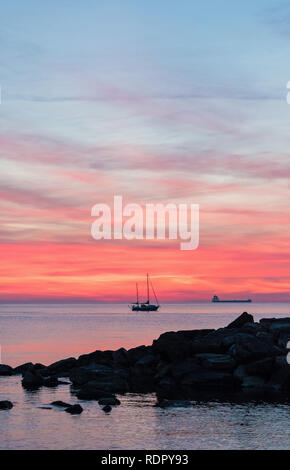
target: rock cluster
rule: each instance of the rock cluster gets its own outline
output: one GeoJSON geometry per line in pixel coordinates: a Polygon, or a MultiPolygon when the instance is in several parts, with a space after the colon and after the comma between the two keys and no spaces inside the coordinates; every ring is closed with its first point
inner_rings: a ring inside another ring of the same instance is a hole
{"type": "Polygon", "coordinates": [[[115,394],[156,392],[159,405],[166,406],[174,400],[178,401],[194,399],[199,396],[206,397],[206,394],[216,394],[220,397],[232,397],[237,393],[245,396],[250,392],[258,392],[265,397],[280,393],[290,397],[290,365],[287,361],[288,345],[290,338],[290,318],[278,319],[263,319],[258,323],[254,322],[252,315],[245,312],[225,328],[216,329],[188,330],[164,333],[149,346],[141,346],[127,350],[123,348],[116,351],[96,351],[81,356],[77,359],[70,358],[54,363],[47,367],[40,364],[24,364],[14,369],[0,365],[0,375],[23,374],[22,385],[26,388],[35,388],[43,386],[58,386],[61,382],[59,377],[68,377],[72,385],[71,391],[81,400],[98,400],[100,405],[111,407],[120,403],[115,394]]]}

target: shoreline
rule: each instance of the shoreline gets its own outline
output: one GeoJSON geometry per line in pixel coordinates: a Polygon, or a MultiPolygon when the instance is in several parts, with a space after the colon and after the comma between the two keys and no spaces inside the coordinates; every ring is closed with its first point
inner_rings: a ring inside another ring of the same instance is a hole
{"type": "MultiPolygon", "coordinates": [[[[270,319],[266,318],[254,323],[253,316],[245,312],[224,328],[215,329],[185,330],[163,333],[149,346],[140,346],[127,350],[123,348],[113,351],[96,351],[73,358],[66,358],[49,365],[26,363],[14,368],[0,363],[0,376],[22,375],[22,387],[27,390],[34,390],[43,387],[57,387],[64,384],[69,384],[71,393],[81,401],[96,400],[103,405],[104,412],[111,412],[111,407],[121,404],[116,396],[132,393],[156,393],[156,406],[178,406],[183,402],[216,398],[220,400],[245,400],[253,398],[273,401],[277,400],[287,401],[290,397],[290,365],[287,361],[288,348],[287,344],[290,339],[290,318],[270,319]]],[[[1,403],[4,409],[10,409],[14,406],[3,402],[9,401],[9,397],[1,403]]],[[[69,413],[81,413],[81,407],[74,407],[69,413]]]]}

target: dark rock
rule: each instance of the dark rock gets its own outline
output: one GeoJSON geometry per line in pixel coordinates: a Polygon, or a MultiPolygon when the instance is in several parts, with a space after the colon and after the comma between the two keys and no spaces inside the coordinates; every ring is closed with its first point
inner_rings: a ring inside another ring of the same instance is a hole
{"type": "Polygon", "coordinates": [[[50,372],[53,371],[53,373],[67,371],[71,369],[77,365],[77,361],[75,358],[72,357],[65,359],[55,362],[47,367],[50,372]]]}
{"type": "Polygon", "coordinates": [[[165,377],[156,384],[156,390],[157,396],[159,401],[166,398],[176,398],[176,394],[180,394],[180,384],[178,387],[176,382],[170,377],[165,377]]]}
{"type": "Polygon", "coordinates": [[[37,409],[51,410],[52,408],[53,407],[45,406],[41,406],[36,408],[39,408],[37,409]]]}
{"type": "Polygon", "coordinates": [[[27,389],[33,389],[38,388],[43,385],[44,381],[43,378],[39,375],[38,375],[32,371],[28,370],[24,373],[22,381],[22,386],[27,389]]]}
{"type": "Polygon", "coordinates": [[[0,401],[0,410],[7,410],[13,408],[13,403],[7,400],[3,400],[5,401],[0,401]]]}
{"type": "Polygon", "coordinates": [[[240,329],[241,332],[251,334],[256,335],[258,332],[263,331],[263,327],[261,324],[257,323],[245,323],[240,329]]]}
{"type": "Polygon", "coordinates": [[[196,357],[200,362],[203,367],[214,370],[226,371],[230,371],[234,369],[236,365],[236,361],[230,356],[231,355],[225,354],[202,353],[197,355],[196,356],[196,357]]]}
{"type": "Polygon", "coordinates": [[[34,368],[34,366],[32,362],[28,362],[20,365],[14,368],[13,373],[16,374],[22,374],[28,370],[30,370],[34,368]]]}
{"type": "Polygon", "coordinates": [[[192,350],[194,354],[205,353],[210,353],[221,354],[227,351],[229,346],[234,343],[236,335],[239,334],[239,330],[235,328],[233,329],[222,328],[217,330],[210,333],[201,339],[195,340],[192,346],[192,350]]]}
{"type": "Polygon", "coordinates": [[[123,348],[121,348],[112,353],[112,358],[115,366],[128,366],[129,361],[128,356],[127,350],[123,348]]]}
{"type": "Polygon", "coordinates": [[[115,397],[111,397],[113,398],[102,398],[99,400],[98,401],[99,405],[103,405],[108,406],[106,405],[112,406],[116,406],[121,404],[121,402],[115,397]]]}
{"type": "Polygon", "coordinates": [[[9,376],[13,375],[13,368],[8,365],[2,364],[0,364],[0,376],[9,376]]]}
{"type": "Polygon", "coordinates": [[[58,380],[58,378],[54,376],[52,376],[43,379],[43,386],[48,387],[55,387],[61,384],[62,382],[58,380]]]}
{"type": "Polygon", "coordinates": [[[98,364],[112,366],[113,364],[113,351],[108,351],[110,350],[104,351],[97,350],[93,352],[88,354],[82,355],[78,358],[76,366],[87,366],[91,364],[98,364]]]}
{"type": "MultiPolygon", "coordinates": [[[[173,378],[177,381],[178,381],[185,375],[190,373],[194,370],[195,370],[198,364],[198,360],[194,358],[184,361],[180,361],[176,362],[171,366],[170,371],[173,378]]],[[[198,369],[199,371],[199,366],[198,369]]]]}
{"type": "Polygon", "coordinates": [[[276,369],[270,378],[266,385],[268,387],[267,388],[278,391],[290,391],[290,368],[288,363],[287,365],[278,369],[276,369]]]}
{"type": "Polygon", "coordinates": [[[111,411],[112,409],[110,405],[105,405],[102,409],[103,411],[107,413],[111,411]]]}
{"type": "Polygon", "coordinates": [[[248,376],[256,376],[261,377],[265,379],[269,378],[274,368],[275,358],[271,357],[269,357],[261,360],[246,364],[245,367],[248,376]]]}
{"type": "Polygon", "coordinates": [[[33,368],[36,370],[40,370],[38,371],[45,369],[46,369],[48,368],[44,365],[40,363],[35,363],[33,366],[33,368]]]}
{"type": "Polygon", "coordinates": [[[248,312],[243,312],[240,316],[230,323],[226,328],[240,328],[247,323],[253,323],[254,321],[254,319],[252,315],[247,313],[248,312]]]}
{"type": "Polygon", "coordinates": [[[72,405],[65,409],[66,412],[72,414],[79,414],[83,412],[83,408],[78,404],[74,404],[76,405],[72,405]]]}
{"type": "Polygon", "coordinates": [[[186,358],[192,354],[192,347],[193,341],[175,332],[168,332],[161,335],[158,339],[153,341],[152,349],[154,354],[158,354],[162,359],[169,361],[173,361],[186,358]]]}
{"type": "Polygon", "coordinates": [[[225,388],[236,388],[236,381],[231,373],[226,372],[204,369],[197,366],[195,370],[188,374],[184,376],[181,380],[181,384],[184,386],[196,389],[201,389],[205,390],[210,389],[218,389],[222,390],[225,388]]]}
{"type": "Polygon", "coordinates": [[[135,364],[137,366],[142,368],[143,367],[145,368],[150,367],[156,363],[156,357],[152,354],[148,353],[140,358],[135,364]]]}
{"type": "Polygon", "coordinates": [[[102,398],[110,398],[114,397],[114,394],[106,390],[101,389],[98,381],[91,381],[81,387],[79,391],[77,391],[76,395],[79,399],[90,400],[98,400],[102,398]]]}
{"type": "MultiPolygon", "coordinates": [[[[224,348],[228,351],[228,350],[238,339],[243,342],[251,341],[253,335],[245,332],[243,332],[240,330],[236,330],[236,333],[234,333],[224,337],[222,343],[224,348]]],[[[232,330],[227,330],[230,331],[232,330]]]]}
{"type": "Polygon", "coordinates": [[[112,368],[101,364],[97,364],[90,368],[80,367],[72,369],[69,378],[74,385],[82,385],[90,381],[100,378],[112,376],[114,372],[112,368]]]}
{"type": "Polygon", "coordinates": [[[263,319],[259,321],[262,325],[266,326],[268,331],[273,334],[286,333],[290,333],[290,318],[282,318],[278,319],[272,318],[274,319],[263,319]]]}
{"type": "Polygon", "coordinates": [[[253,376],[245,376],[242,381],[242,387],[245,388],[255,388],[255,389],[259,388],[263,388],[265,384],[265,380],[261,377],[253,376]]]}
{"type": "Polygon", "coordinates": [[[171,371],[172,366],[167,362],[163,361],[159,361],[156,366],[155,371],[154,381],[158,381],[157,382],[161,379],[169,375],[171,371]]]}
{"type": "Polygon", "coordinates": [[[277,340],[277,345],[283,349],[290,350],[290,333],[281,332],[278,337],[277,340]]]}
{"type": "Polygon", "coordinates": [[[264,340],[247,334],[248,338],[237,337],[235,343],[230,347],[229,352],[237,361],[239,363],[244,363],[249,362],[267,357],[275,356],[280,354],[280,351],[278,347],[274,345],[274,343],[268,340],[264,340]]]}
{"type": "Polygon", "coordinates": [[[142,345],[134,348],[132,348],[127,351],[127,356],[128,360],[131,365],[135,364],[141,357],[145,356],[145,354],[152,351],[152,349],[151,347],[142,345]]]}
{"type": "Polygon", "coordinates": [[[179,330],[176,334],[181,337],[183,337],[192,341],[197,339],[201,339],[206,336],[215,331],[214,329],[201,329],[199,330],[179,330]]]}
{"type": "Polygon", "coordinates": [[[56,401],[51,402],[51,405],[59,407],[68,408],[72,406],[71,404],[58,400],[56,401]]]}

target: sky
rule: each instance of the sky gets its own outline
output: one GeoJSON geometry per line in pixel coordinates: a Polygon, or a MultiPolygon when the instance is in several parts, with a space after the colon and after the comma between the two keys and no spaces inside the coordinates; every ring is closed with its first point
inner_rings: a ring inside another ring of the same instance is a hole
{"type": "Polygon", "coordinates": [[[0,3],[0,80],[1,88],[0,125],[0,302],[61,302],[86,301],[131,302],[135,295],[135,281],[139,282],[142,294],[146,272],[150,273],[161,302],[208,301],[215,293],[224,298],[243,297],[259,301],[290,301],[289,183],[290,169],[290,108],[286,100],[286,85],[290,77],[290,6],[285,2],[262,0],[238,2],[223,1],[161,0],[108,0],[73,2],[69,0],[52,0],[48,2],[12,0],[0,3]],[[181,251],[177,240],[94,240],[91,235],[91,209],[97,202],[112,205],[114,195],[122,195],[126,202],[143,204],[155,202],[200,204],[200,243],[197,250],[181,251]]]}

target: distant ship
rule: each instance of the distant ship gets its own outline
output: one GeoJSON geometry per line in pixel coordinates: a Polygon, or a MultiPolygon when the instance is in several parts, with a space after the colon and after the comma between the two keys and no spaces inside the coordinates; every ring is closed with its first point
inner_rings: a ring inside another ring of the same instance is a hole
{"type": "Polygon", "coordinates": [[[252,301],[251,299],[241,300],[220,300],[218,296],[216,295],[214,295],[211,301],[214,303],[246,303],[251,303],[252,301]]]}
{"type": "Polygon", "coordinates": [[[140,303],[139,300],[138,285],[136,282],[136,303],[135,303],[130,306],[132,311],[144,311],[142,312],[156,311],[158,310],[160,306],[154,289],[153,285],[151,281],[150,281],[149,280],[149,276],[147,272],[147,301],[143,303],[140,303]],[[151,304],[150,301],[150,295],[149,282],[150,282],[150,284],[155,298],[156,304],[151,304]]]}

